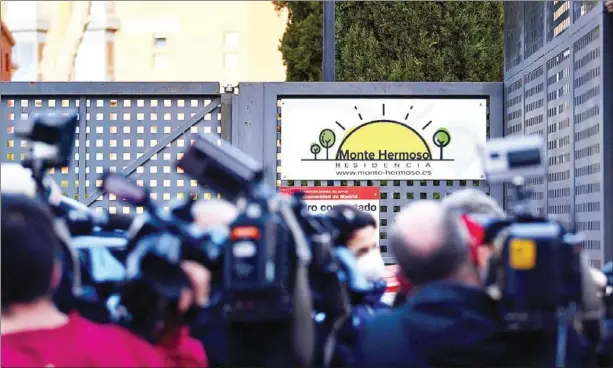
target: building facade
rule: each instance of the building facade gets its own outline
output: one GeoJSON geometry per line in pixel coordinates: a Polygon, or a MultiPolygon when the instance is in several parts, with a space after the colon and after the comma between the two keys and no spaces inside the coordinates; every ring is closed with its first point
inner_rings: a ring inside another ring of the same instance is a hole
{"type": "Polygon", "coordinates": [[[11,54],[11,50],[15,43],[14,39],[10,31],[6,25],[2,22],[0,22],[1,36],[1,42],[0,46],[1,54],[0,66],[1,72],[0,77],[0,81],[10,81],[12,73],[13,66],[11,54]]]}
{"type": "MultiPolygon", "coordinates": [[[[287,18],[285,14],[276,12],[271,2],[252,2],[242,1],[216,2],[175,1],[171,2],[145,1],[97,1],[91,1],[91,18],[77,55],[72,79],[76,81],[220,81],[224,84],[234,84],[240,81],[284,81],[285,71],[278,45],[285,28],[287,18]]],[[[67,32],[71,32],[71,17],[74,6],[72,1],[32,1],[2,0],[2,14],[5,21],[13,31],[16,42],[14,55],[19,68],[13,76],[16,81],[43,80],[40,66],[43,59],[43,51],[48,51],[47,57],[58,57],[59,48],[45,49],[45,45],[61,43],[67,32]]]]}
{"type": "Polygon", "coordinates": [[[505,116],[504,123],[505,135],[540,135],[546,140],[548,156],[548,175],[543,178],[533,178],[528,181],[533,199],[541,212],[557,216],[586,234],[584,248],[593,266],[601,267],[604,260],[611,260],[613,251],[613,145],[612,139],[613,134],[613,14],[606,13],[603,1],[514,1],[505,3],[505,116]]]}

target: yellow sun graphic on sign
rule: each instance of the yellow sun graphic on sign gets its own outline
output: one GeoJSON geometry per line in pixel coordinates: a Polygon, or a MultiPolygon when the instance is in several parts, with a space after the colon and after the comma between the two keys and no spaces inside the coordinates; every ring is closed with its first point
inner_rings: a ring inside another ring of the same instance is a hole
{"type": "MultiPolygon", "coordinates": [[[[454,161],[444,158],[443,151],[451,142],[451,136],[445,128],[440,128],[433,133],[432,140],[432,145],[438,149],[438,157],[434,158],[428,141],[412,127],[404,123],[384,118],[367,122],[348,130],[338,121],[334,122],[344,133],[341,141],[337,141],[337,134],[330,128],[323,129],[319,134],[317,141],[312,143],[309,150],[313,157],[301,161],[428,161],[454,161]]],[[[432,121],[428,121],[422,128],[423,132],[430,126],[432,121]]],[[[385,104],[382,104],[382,115],[385,116],[385,104]]],[[[407,113],[405,117],[405,122],[411,114],[407,113]]],[[[358,116],[361,121],[363,116],[358,112],[358,116]]]]}
{"type": "Polygon", "coordinates": [[[417,156],[424,157],[432,157],[430,150],[426,142],[415,130],[408,126],[394,121],[381,120],[366,123],[352,129],[346,133],[339,147],[337,158],[343,158],[347,152],[352,156],[357,157],[364,152],[386,152],[390,154],[402,152],[407,152],[408,149],[417,156]]]}

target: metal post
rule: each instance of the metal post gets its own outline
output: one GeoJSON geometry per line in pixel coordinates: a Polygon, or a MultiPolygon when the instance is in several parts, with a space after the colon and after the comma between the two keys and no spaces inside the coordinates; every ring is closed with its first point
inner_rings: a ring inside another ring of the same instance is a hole
{"type": "Polygon", "coordinates": [[[335,53],[336,55],[335,46],[335,0],[324,0],[323,9],[323,82],[335,82],[335,53]]]}
{"type": "Polygon", "coordinates": [[[228,85],[224,87],[224,93],[221,94],[221,106],[220,104],[221,120],[220,122],[221,126],[221,138],[228,142],[232,142],[232,98],[234,94],[234,86],[228,85]]]}

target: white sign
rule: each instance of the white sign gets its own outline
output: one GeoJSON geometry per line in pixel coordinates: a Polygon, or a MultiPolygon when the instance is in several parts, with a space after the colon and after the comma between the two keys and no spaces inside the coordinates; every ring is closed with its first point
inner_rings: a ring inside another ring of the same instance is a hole
{"type": "MultiPolygon", "coordinates": [[[[379,216],[380,212],[379,208],[380,190],[378,187],[280,187],[280,193],[292,194],[296,192],[304,192],[304,201],[307,206],[307,210],[313,214],[319,214],[326,213],[335,206],[340,205],[352,205],[363,211],[371,214],[379,224],[379,216]]],[[[377,244],[379,244],[379,239],[377,236],[377,244]]]]}
{"type": "Polygon", "coordinates": [[[281,104],[281,165],[279,171],[283,180],[484,180],[484,173],[478,150],[486,142],[487,116],[487,99],[476,99],[365,99],[344,98],[340,99],[282,99],[281,104]]]}

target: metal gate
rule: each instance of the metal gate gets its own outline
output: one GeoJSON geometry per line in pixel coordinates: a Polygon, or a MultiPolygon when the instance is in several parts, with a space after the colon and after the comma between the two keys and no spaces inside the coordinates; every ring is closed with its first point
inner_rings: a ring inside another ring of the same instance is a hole
{"type": "Polygon", "coordinates": [[[77,109],[79,116],[79,124],[76,135],[73,162],[71,166],[57,170],[51,174],[60,186],[63,193],[99,210],[106,207],[112,213],[142,212],[142,208],[133,209],[113,196],[101,193],[99,176],[107,169],[129,175],[138,183],[150,187],[152,200],[167,202],[176,199],[181,199],[193,193],[202,198],[210,198],[212,194],[199,189],[195,181],[182,174],[174,165],[176,161],[190,144],[193,133],[222,135],[224,126],[221,111],[221,100],[218,83],[3,83],[1,87],[2,97],[0,104],[3,128],[2,139],[5,143],[1,161],[19,161],[27,150],[27,142],[14,136],[14,126],[45,109],[54,109],[58,114],[77,109]]]}
{"type": "MultiPolygon", "coordinates": [[[[482,97],[488,100],[488,137],[503,137],[503,87],[501,83],[240,83],[239,94],[234,97],[232,143],[262,162],[269,168],[278,168],[283,158],[283,153],[280,149],[280,126],[282,122],[282,108],[279,103],[280,99],[293,97],[310,98],[383,98],[387,97],[400,98],[438,97],[451,98],[482,97]]],[[[499,203],[503,202],[503,186],[491,187],[481,180],[470,181],[438,180],[431,181],[393,180],[328,181],[283,181],[277,171],[269,170],[267,180],[270,185],[287,186],[379,186],[381,195],[380,202],[380,243],[386,262],[394,262],[387,246],[387,230],[396,213],[410,201],[422,199],[440,199],[457,190],[467,187],[478,188],[492,195],[499,203]]]]}
{"type": "Polygon", "coordinates": [[[268,167],[267,183],[274,186],[332,185],[337,186],[379,186],[381,191],[380,208],[380,232],[382,249],[387,261],[393,261],[387,250],[387,228],[396,213],[410,201],[420,199],[439,199],[456,190],[469,186],[484,190],[501,202],[503,198],[503,187],[490,187],[482,181],[410,181],[405,180],[375,181],[281,181],[276,172],[282,156],[279,133],[281,110],[278,99],[286,97],[342,97],[346,98],[383,97],[482,97],[488,100],[488,130],[491,137],[502,137],[503,95],[502,84],[496,83],[240,83],[237,95],[231,89],[220,95],[218,83],[4,83],[1,87],[2,97],[0,108],[4,126],[2,138],[6,145],[2,155],[2,161],[18,161],[25,152],[28,143],[14,136],[14,126],[42,109],[55,108],[60,112],[78,108],[80,122],[75,142],[74,164],[51,174],[65,194],[97,209],[107,208],[111,212],[130,213],[133,209],[110,195],[101,195],[99,176],[106,168],[129,175],[134,180],[151,188],[153,200],[164,202],[183,198],[191,193],[198,194],[202,198],[210,198],[214,194],[199,190],[195,181],[186,177],[173,166],[189,144],[194,133],[221,135],[268,167]]]}

